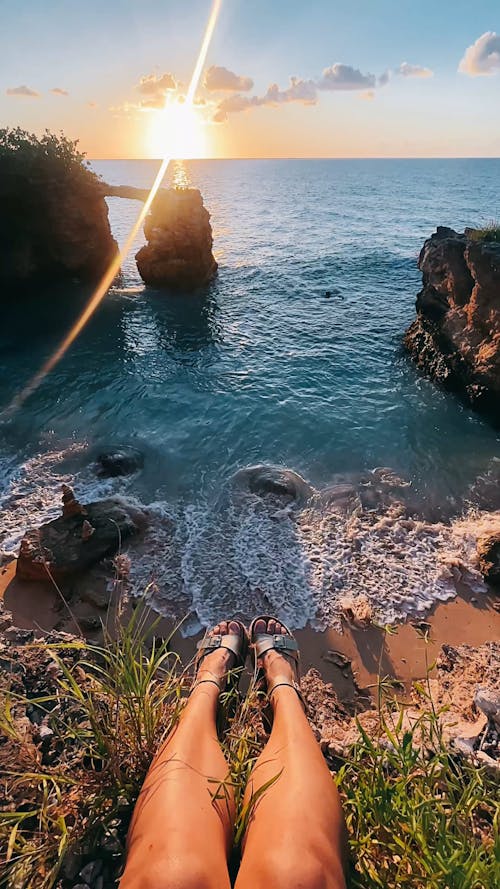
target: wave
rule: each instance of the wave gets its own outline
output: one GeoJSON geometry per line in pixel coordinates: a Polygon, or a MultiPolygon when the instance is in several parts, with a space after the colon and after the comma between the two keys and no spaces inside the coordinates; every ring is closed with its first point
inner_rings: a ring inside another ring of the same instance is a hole
{"type": "Polygon", "coordinates": [[[5,490],[0,500],[1,544],[4,552],[15,552],[26,529],[60,514],[61,483],[72,485],[83,502],[118,494],[148,512],[150,526],[142,539],[129,545],[131,593],[145,597],[157,612],[176,619],[190,614],[182,629],[188,635],[230,614],[247,619],[259,612],[276,614],[293,627],[341,628],[342,618],[358,611],[385,625],[427,612],[435,603],[453,598],[460,583],[479,594],[487,589],[478,570],[475,543],[477,535],[498,525],[500,513],[471,512],[448,523],[428,521],[415,513],[409,494],[412,488],[389,469],[376,469],[318,491],[296,473],[281,467],[259,465],[242,469],[224,484],[215,498],[173,503],[161,501],[144,504],[133,498],[134,479],[97,479],[88,461],[89,452],[85,443],[31,458],[18,468],[6,460],[2,467],[5,490]]]}

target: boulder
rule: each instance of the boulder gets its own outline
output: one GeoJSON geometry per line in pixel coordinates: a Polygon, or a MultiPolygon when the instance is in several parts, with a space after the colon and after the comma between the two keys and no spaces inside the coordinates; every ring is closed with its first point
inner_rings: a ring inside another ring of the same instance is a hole
{"type": "Polygon", "coordinates": [[[144,463],[144,459],[141,453],[136,449],[128,446],[127,448],[105,451],[99,454],[96,459],[97,475],[101,477],[116,477],[129,475],[137,471],[143,467],[144,463]]]}
{"type": "Polygon", "coordinates": [[[17,576],[24,580],[47,580],[50,576],[57,582],[83,571],[106,557],[114,555],[119,549],[123,541],[139,532],[145,524],[144,514],[113,497],[81,506],[70,494],[71,490],[65,486],[64,497],[64,511],[62,516],[26,533],[21,543],[17,566],[17,576]]]}
{"type": "Polygon", "coordinates": [[[424,244],[418,263],[423,275],[423,286],[416,301],[417,317],[405,334],[404,345],[422,371],[444,387],[462,394],[472,406],[487,411],[496,421],[500,421],[500,243],[473,229],[466,229],[462,235],[449,228],[438,227],[437,231],[424,244]]]}
{"type": "Polygon", "coordinates": [[[196,188],[162,190],[157,196],[144,225],[144,232],[148,242],[136,255],[137,267],[144,282],[151,286],[175,290],[188,291],[207,285],[216,274],[217,265],[212,252],[212,232],[209,213],[204,206],[201,194],[196,188]]]}
{"type": "Polygon", "coordinates": [[[484,577],[492,583],[500,584],[500,531],[479,537],[477,543],[477,551],[479,559],[480,570],[484,577]]]}

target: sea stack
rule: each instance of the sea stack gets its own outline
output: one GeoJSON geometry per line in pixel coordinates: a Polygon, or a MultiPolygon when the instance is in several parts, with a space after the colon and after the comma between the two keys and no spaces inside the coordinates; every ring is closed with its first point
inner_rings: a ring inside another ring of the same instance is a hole
{"type": "Polygon", "coordinates": [[[407,349],[422,371],[444,387],[460,393],[473,407],[486,411],[496,422],[500,422],[500,231],[495,229],[477,230],[467,228],[462,235],[450,228],[438,227],[437,231],[425,242],[419,258],[418,265],[423,274],[423,287],[416,300],[417,317],[405,334],[404,342],[407,349]]]}
{"type": "Polygon", "coordinates": [[[204,205],[200,190],[191,188],[164,190],[157,195],[144,225],[144,232],[148,242],[136,255],[137,267],[144,282],[151,286],[173,290],[192,291],[209,283],[216,274],[217,265],[212,252],[213,242],[210,215],[204,205]]]}

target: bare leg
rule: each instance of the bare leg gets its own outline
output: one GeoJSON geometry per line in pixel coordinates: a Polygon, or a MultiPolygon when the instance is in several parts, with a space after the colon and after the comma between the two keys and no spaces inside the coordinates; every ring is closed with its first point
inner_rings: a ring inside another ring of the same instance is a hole
{"type": "MultiPolygon", "coordinates": [[[[176,728],[161,747],[151,765],[136,805],[129,833],[127,862],[119,889],[230,889],[227,860],[232,845],[234,818],[234,799],[232,795],[218,800],[212,799],[218,788],[217,782],[227,780],[228,766],[217,739],[216,720],[219,691],[216,684],[204,682],[193,690],[176,728]]],[[[197,679],[221,680],[222,688],[226,673],[234,665],[234,655],[225,649],[218,649],[205,656],[198,671],[197,679]]],[[[213,629],[212,633],[228,633],[228,625],[224,622],[213,629]]],[[[229,632],[240,632],[237,624],[231,622],[229,632]]]]}
{"type": "MultiPolygon", "coordinates": [[[[305,715],[299,697],[293,688],[281,686],[272,693],[271,700],[274,714],[273,727],[269,740],[256,764],[246,792],[246,802],[261,787],[275,776],[280,775],[257,802],[245,836],[242,861],[235,889],[258,889],[271,886],[278,889],[345,889],[343,866],[345,842],[345,824],[338,792],[305,715]]],[[[273,650],[265,654],[262,659],[268,681],[283,675],[295,679],[295,668],[288,658],[273,650]]],[[[285,633],[278,621],[262,622],[255,627],[258,632],[285,633]]]]}

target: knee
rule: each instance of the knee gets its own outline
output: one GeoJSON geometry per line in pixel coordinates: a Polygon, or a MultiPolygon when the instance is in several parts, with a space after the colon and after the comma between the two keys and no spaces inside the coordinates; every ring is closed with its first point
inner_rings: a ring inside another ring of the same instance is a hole
{"type": "Polygon", "coordinates": [[[140,870],[135,867],[132,871],[126,868],[118,889],[220,889],[214,885],[213,878],[209,871],[207,864],[191,855],[182,861],[178,860],[166,859],[162,862],[148,864],[146,860],[140,870]]]}
{"type": "Polygon", "coordinates": [[[286,854],[278,854],[268,849],[262,857],[259,868],[260,874],[259,885],[266,886],[271,886],[275,889],[345,889],[345,882],[341,864],[321,857],[312,852],[286,850],[286,854]]]}

